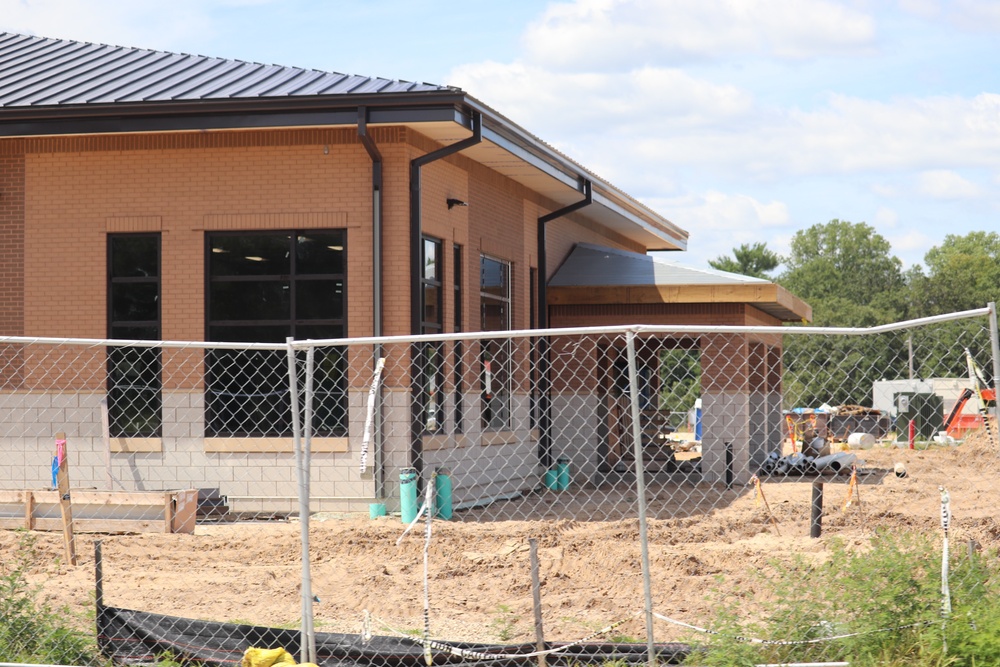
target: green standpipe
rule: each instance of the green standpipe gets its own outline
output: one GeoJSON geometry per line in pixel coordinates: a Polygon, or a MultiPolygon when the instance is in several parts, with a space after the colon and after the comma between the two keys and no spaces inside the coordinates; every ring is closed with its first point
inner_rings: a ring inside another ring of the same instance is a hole
{"type": "Polygon", "coordinates": [[[400,497],[401,517],[403,524],[409,524],[416,518],[418,509],[417,500],[417,471],[413,468],[403,468],[400,472],[400,497]]]}
{"type": "Polygon", "coordinates": [[[453,515],[453,507],[452,492],[453,488],[449,470],[442,468],[435,469],[435,517],[446,520],[450,520],[453,515]]]}
{"type": "Polygon", "coordinates": [[[560,457],[557,459],[556,472],[556,482],[557,490],[567,490],[570,485],[570,459],[567,457],[560,457]]]}

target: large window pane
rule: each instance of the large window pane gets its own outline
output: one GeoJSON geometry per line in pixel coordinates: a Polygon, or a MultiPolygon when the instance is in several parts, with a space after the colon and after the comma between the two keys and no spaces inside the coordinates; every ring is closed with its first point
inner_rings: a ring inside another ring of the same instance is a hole
{"type": "MultiPolygon", "coordinates": [[[[300,339],[338,338],[344,335],[346,234],[341,230],[312,230],[295,232],[213,233],[206,237],[209,274],[208,305],[208,335],[212,341],[282,343],[290,336],[300,339]]],[[[292,434],[287,361],[285,351],[216,351],[208,353],[208,434],[240,436],[286,436],[292,434]]],[[[346,363],[334,347],[316,351],[313,411],[313,432],[318,435],[344,435],[347,425],[346,363]]]]}
{"type": "Polygon", "coordinates": [[[210,272],[213,277],[268,275],[276,276],[287,275],[291,272],[291,235],[282,233],[244,233],[242,234],[219,234],[210,236],[210,272]]]}
{"type": "Polygon", "coordinates": [[[114,347],[109,349],[109,374],[108,403],[110,433],[116,437],[156,437],[160,432],[162,403],[160,382],[161,364],[159,348],[114,347]]]}
{"type": "Polygon", "coordinates": [[[209,316],[212,321],[231,320],[276,320],[289,321],[291,313],[291,307],[289,295],[290,285],[288,280],[255,281],[242,281],[212,282],[210,290],[210,311],[209,316]]]}
{"type": "MultiPolygon", "coordinates": [[[[108,285],[109,336],[118,340],[157,340],[161,337],[159,299],[160,239],[158,234],[123,234],[108,236],[108,285]]],[[[161,350],[156,348],[114,346],[107,349],[107,399],[110,437],[155,437],[160,435],[162,420],[161,350]]]]}
{"type": "Polygon", "coordinates": [[[344,273],[345,242],[343,231],[312,231],[299,233],[296,243],[297,265],[296,274],[301,275],[318,275],[340,274],[344,273]]]}
{"type": "Polygon", "coordinates": [[[327,320],[342,319],[344,314],[344,282],[340,280],[301,280],[296,283],[296,320],[327,320]]]}
{"type": "Polygon", "coordinates": [[[208,377],[207,404],[209,435],[236,436],[248,436],[290,433],[290,405],[287,357],[284,351],[238,350],[210,350],[207,355],[208,377]]]}
{"type": "Polygon", "coordinates": [[[113,322],[155,321],[159,319],[158,297],[159,285],[155,282],[124,282],[120,283],[112,282],[111,287],[111,318],[113,322]]]}
{"type": "Polygon", "coordinates": [[[111,278],[159,278],[159,238],[154,235],[119,235],[110,237],[109,243],[111,252],[110,262],[111,268],[111,278]]]}
{"type": "MultiPolygon", "coordinates": [[[[482,345],[480,355],[480,383],[482,395],[482,424],[484,429],[499,430],[510,428],[511,342],[507,339],[486,340],[482,345]]],[[[511,304],[510,263],[481,255],[480,272],[480,302],[481,330],[486,331],[505,331],[512,329],[511,304]]]]}

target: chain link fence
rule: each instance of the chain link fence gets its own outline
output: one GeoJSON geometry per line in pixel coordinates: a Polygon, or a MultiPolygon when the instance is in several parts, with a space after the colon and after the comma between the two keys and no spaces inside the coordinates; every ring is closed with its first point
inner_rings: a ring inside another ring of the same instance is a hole
{"type": "Polygon", "coordinates": [[[948,635],[950,599],[971,619],[992,581],[986,555],[1000,546],[995,418],[996,316],[992,308],[869,329],[819,329],[807,327],[631,327],[255,344],[0,338],[0,437],[9,472],[0,482],[6,600],[0,611],[0,636],[12,660],[74,664],[167,662],[239,663],[246,649],[284,647],[299,658],[327,664],[415,664],[423,662],[599,662],[614,660],[718,664],[855,660],[873,650],[871,637],[948,635]],[[910,603],[869,610],[857,596],[883,599],[860,583],[895,580],[906,570],[910,603]],[[97,626],[62,609],[89,608],[95,590],[87,568],[99,564],[97,626]],[[37,638],[48,636],[62,649],[45,648],[37,638]]]}

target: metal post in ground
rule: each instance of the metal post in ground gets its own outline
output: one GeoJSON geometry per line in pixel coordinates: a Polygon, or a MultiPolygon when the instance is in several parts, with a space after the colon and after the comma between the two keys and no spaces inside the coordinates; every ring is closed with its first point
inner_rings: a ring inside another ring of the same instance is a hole
{"type": "Polygon", "coordinates": [[[540,654],[538,658],[538,667],[546,667],[547,663],[544,653],[546,647],[544,637],[541,603],[538,546],[537,538],[529,538],[530,564],[532,583],[532,594],[534,617],[534,623],[536,639],[536,649],[540,654]]]}
{"type": "Polygon", "coordinates": [[[1000,333],[998,333],[998,320],[996,302],[989,302],[988,306],[989,310],[989,317],[993,374],[993,386],[995,394],[994,417],[998,425],[998,436],[1000,436],[1000,399],[1000,393],[997,393],[1000,374],[1000,333]]]}
{"type": "Polygon", "coordinates": [[[635,461],[636,489],[638,510],[643,586],[645,608],[648,660],[650,667],[655,667],[656,661],[653,620],[651,581],[648,541],[648,532],[646,512],[645,469],[643,456],[641,416],[637,367],[637,359],[635,347],[635,331],[629,331],[626,335],[629,381],[629,390],[631,402],[632,428],[635,461]]]}
{"type": "Polygon", "coordinates": [[[301,548],[301,603],[302,619],[300,657],[299,662],[315,662],[315,637],[312,627],[312,600],[309,548],[309,494],[308,483],[309,477],[308,462],[303,450],[296,354],[293,344],[293,338],[286,338],[288,365],[291,418],[298,484],[301,548]]]}

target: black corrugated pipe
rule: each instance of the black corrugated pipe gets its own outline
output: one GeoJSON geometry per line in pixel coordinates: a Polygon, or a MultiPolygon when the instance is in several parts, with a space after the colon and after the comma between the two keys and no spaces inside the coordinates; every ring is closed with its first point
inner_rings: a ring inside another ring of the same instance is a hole
{"type": "MultiPolygon", "coordinates": [[[[411,334],[418,335],[422,333],[421,284],[422,267],[421,263],[422,245],[421,194],[421,168],[425,165],[463,150],[481,142],[482,138],[482,113],[476,112],[471,116],[472,136],[413,159],[410,166],[410,268],[411,290],[411,334]]],[[[422,435],[423,429],[421,421],[424,407],[420,405],[421,390],[419,361],[420,355],[420,346],[413,345],[411,351],[411,392],[415,400],[411,402],[411,441],[410,464],[418,473],[418,482],[423,469],[422,454],[422,435]]]]}
{"type": "MultiPolygon", "coordinates": [[[[546,286],[547,278],[546,223],[566,215],[592,204],[592,181],[583,178],[582,187],[584,199],[547,214],[538,218],[537,231],[537,250],[538,262],[537,299],[538,309],[537,320],[541,329],[549,328],[546,286]]],[[[552,449],[550,388],[551,390],[549,344],[548,338],[539,338],[539,377],[538,381],[539,395],[539,437],[538,454],[541,465],[546,469],[553,465],[552,449]]]]}
{"type": "MultiPolygon", "coordinates": [[[[372,247],[373,269],[372,299],[373,313],[373,337],[383,336],[382,303],[382,239],[383,187],[383,161],[380,151],[367,130],[368,108],[361,105],[358,109],[358,135],[372,162],[372,247]]],[[[379,406],[374,423],[374,450],[376,454],[373,470],[376,497],[384,499],[384,470],[382,466],[383,438],[381,412],[381,385],[377,390],[376,405],[379,406]]],[[[376,345],[374,350],[373,367],[383,355],[381,345],[376,345]]]]}

